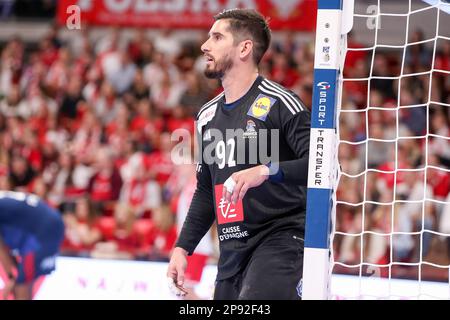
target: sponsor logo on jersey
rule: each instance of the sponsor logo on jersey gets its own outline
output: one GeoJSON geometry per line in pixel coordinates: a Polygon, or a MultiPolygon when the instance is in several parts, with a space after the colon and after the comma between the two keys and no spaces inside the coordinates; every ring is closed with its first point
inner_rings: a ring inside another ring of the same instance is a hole
{"type": "Polygon", "coordinates": [[[217,103],[208,107],[200,116],[198,120],[199,121],[205,120],[207,121],[211,120],[214,116],[217,108],[217,103]]]}
{"type": "Polygon", "coordinates": [[[223,189],[223,184],[215,185],[216,212],[218,224],[222,224],[234,222],[243,221],[244,219],[242,199],[235,204],[228,202],[222,197],[223,189]]]}
{"type": "Polygon", "coordinates": [[[245,238],[249,236],[249,234],[248,230],[244,230],[244,226],[235,225],[233,226],[227,227],[223,227],[219,229],[219,240],[222,241],[233,239],[240,239],[245,238]]]}
{"type": "Polygon", "coordinates": [[[197,127],[198,133],[201,133],[202,131],[202,127],[206,125],[215,115],[215,114],[217,107],[217,103],[215,103],[207,108],[207,109],[203,111],[197,121],[197,127]]]}
{"type": "Polygon", "coordinates": [[[255,128],[256,128],[256,125],[254,121],[250,119],[246,121],[248,122],[247,123],[245,132],[243,134],[243,138],[256,138],[258,133],[257,132],[255,128]]]}
{"type": "Polygon", "coordinates": [[[258,96],[251,106],[247,114],[248,115],[263,121],[265,121],[266,118],[269,112],[271,107],[273,106],[276,101],[276,99],[270,97],[263,94],[259,94],[258,96]]]}

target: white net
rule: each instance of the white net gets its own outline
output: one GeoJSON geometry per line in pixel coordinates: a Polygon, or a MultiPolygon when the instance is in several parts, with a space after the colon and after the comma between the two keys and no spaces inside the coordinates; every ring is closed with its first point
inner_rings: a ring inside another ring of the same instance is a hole
{"type": "Polygon", "coordinates": [[[374,299],[450,299],[450,144],[449,140],[450,106],[450,4],[445,1],[368,1],[355,1],[354,28],[348,39],[344,65],[340,80],[341,93],[338,123],[338,154],[340,171],[336,180],[335,208],[333,228],[332,273],[331,294],[341,279],[337,274],[350,274],[359,276],[353,285],[347,280],[345,297],[334,294],[333,298],[374,299]]]}

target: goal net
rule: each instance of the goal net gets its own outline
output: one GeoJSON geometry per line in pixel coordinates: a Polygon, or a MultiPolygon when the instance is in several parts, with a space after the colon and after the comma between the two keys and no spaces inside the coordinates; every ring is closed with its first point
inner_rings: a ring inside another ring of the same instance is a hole
{"type": "Polygon", "coordinates": [[[330,2],[319,1],[318,18],[316,36],[315,89],[313,104],[306,236],[305,245],[304,297],[324,299],[450,299],[450,140],[449,136],[450,108],[450,3],[442,0],[418,1],[356,0],[352,1],[335,1],[340,8],[329,7],[330,2]],[[336,73],[336,79],[323,80],[323,73],[331,70],[336,73]],[[332,117],[329,125],[320,122],[321,118],[332,117]],[[312,280],[323,287],[322,291],[313,288],[312,280]],[[348,24],[349,16],[353,23],[350,33],[348,24]],[[329,29],[338,28],[338,36],[329,29]],[[327,210],[328,216],[318,213],[327,210]],[[334,138],[327,134],[331,130],[334,138]]]}

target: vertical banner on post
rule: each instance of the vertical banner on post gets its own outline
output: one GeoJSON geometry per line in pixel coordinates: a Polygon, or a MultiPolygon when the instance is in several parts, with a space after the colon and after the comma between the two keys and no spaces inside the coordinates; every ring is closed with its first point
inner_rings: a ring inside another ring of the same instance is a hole
{"type": "Polygon", "coordinates": [[[338,97],[338,82],[341,47],[341,33],[343,0],[318,0],[317,23],[315,49],[313,99],[311,118],[311,131],[308,182],[304,261],[302,299],[329,299],[331,217],[333,206],[332,199],[336,166],[335,146],[337,141],[336,130],[336,116],[338,97]]]}

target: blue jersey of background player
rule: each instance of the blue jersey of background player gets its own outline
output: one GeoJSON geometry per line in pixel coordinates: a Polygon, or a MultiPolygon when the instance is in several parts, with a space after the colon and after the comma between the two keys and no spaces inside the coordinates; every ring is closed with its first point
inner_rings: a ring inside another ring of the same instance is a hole
{"type": "Polygon", "coordinates": [[[64,234],[64,225],[60,213],[47,205],[35,195],[18,192],[0,191],[0,261],[8,276],[8,281],[3,291],[5,300],[12,291],[16,299],[31,299],[33,282],[40,276],[50,274],[55,268],[55,262],[64,234]]]}

